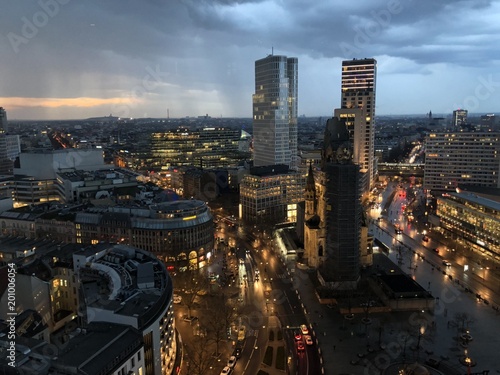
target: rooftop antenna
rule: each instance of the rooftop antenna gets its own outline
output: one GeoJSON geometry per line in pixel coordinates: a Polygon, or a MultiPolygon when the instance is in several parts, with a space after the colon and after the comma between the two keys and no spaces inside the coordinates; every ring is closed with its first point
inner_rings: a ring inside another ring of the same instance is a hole
{"type": "Polygon", "coordinates": [[[274,53],[274,48],[272,45],[272,52],[271,54],[273,57],[274,53]]]}

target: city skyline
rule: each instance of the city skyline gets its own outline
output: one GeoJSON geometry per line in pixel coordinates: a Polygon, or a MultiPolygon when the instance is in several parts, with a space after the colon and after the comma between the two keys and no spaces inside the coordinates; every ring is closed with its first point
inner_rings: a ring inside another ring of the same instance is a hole
{"type": "Polygon", "coordinates": [[[9,114],[9,119],[79,119],[112,114],[121,117],[183,117],[209,114],[213,117],[251,117],[254,72],[253,64],[256,59],[271,53],[295,57],[300,61],[298,93],[300,100],[298,115],[332,115],[340,100],[341,64],[345,59],[372,57],[378,61],[378,90],[376,111],[378,115],[404,114],[449,113],[458,108],[468,109],[469,113],[495,112],[500,83],[499,60],[497,49],[500,1],[444,1],[440,2],[399,0],[348,3],[336,1],[322,1],[311,4],[300,0],[286,1],[219,1],[202,3],[186,0],[160,4],[155,1],[137,4],[86,2],[85,6],[68,0],[42,0],[31,4],[12,3],[0,17],[0,45],[2,49],[0,104],[9,114]]]}

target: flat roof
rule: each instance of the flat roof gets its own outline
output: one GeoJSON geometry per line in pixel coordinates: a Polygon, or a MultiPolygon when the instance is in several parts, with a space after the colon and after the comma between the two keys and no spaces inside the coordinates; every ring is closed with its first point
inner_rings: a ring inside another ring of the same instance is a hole
{"type": "Polygon", "coordinates": [[[263,177],[264,176],[270,176],[275,175],[284,174],[288,173],[289,169],[288,165],[280,164],[276,165],[262,166],[253,167],[249,170],[251,175],[263,177]]]}
{"type": "Polygon", "coordinates": [[[423,292],[427,293],[425,289],[419,285],[416,281],[404,274],[399,274],[389,275],[379,275],[379,279],[385,283],[394,293],[421,293],[423,292]]]}
{"type": "MultiPolygon", "coordinates": [[[[456,192],[448,194],[462,200],[477,204],[491,209],[496,211],[500,211],[500,196],[498,201],[493,200],[477,194],[478,193],[473,193],[465,191],[461,191],[457,194],[456,192]]],[[[446,194],[442,197],[446,199],[446,194]]]]}
{"type": "MultiPolygon", "coordinates": [[[[123,359],[117,363],[122,363],[124,359],[129,358],[126,354],[140,349],[143,345],[142,336],[137,330],[132,327],[124,325],[108,323],[90,323],[87,327],[85,333],[81,332],[75,337],[69,341],[64,351],[58,355],[60,363],[78,368],[88,375],[101,373],[107,366],[112,366],[110,359],[119,358],[123,359]]],[[[107,369],[106,373],[112,373],[113,367],[107,369]]]]}

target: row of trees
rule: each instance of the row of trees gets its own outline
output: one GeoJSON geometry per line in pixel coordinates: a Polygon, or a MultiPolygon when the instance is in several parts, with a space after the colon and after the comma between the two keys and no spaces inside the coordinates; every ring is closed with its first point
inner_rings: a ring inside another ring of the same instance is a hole
{"type": "Polygon", "coordinates": [[[183,302],[187,309],[189,318],[193,318],[192,311],[196,305],[196,310],[199,316],[195,324],[199,325],[198,334],[191,339],[184,342],[185,359],[188,363],[189,373],[195,375],[209,374],[214,367],[218,365],[218,359],[220,355],[221,344],[228,339],[231,327],[237,316],[237,305],[233,299],[229,298],[226,293],[215,284],[211,284],[209,278],[200,271],[190,271],[177,274],[174,280],[175,290],[183,291],[183,302]]]}

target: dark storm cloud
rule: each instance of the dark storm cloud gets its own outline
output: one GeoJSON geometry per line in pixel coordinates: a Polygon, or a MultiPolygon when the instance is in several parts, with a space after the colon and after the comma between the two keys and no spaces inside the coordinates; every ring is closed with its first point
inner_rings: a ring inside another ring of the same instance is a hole
{"type": "MultiPolygon", "coordinates": [[[[500,31],[498,20],[500,9],[498,1],[474,0],[360,0],[353,2],[341,1],[279,0],[109,0],[22,0],[9,2],[8,11],[0,13],[0,46],[2,53],[0,97],[53,98],[96,98],[117,100],[121,97],[132,97],[138,111],[150,113],[173,103],[183,115],[205,113],[210,110],[249,116],[253,86],[253,61],[272,52],[300,57],[301,91],[309,94],[317,91],[316,82],[338,86],[340,60],[355,57],[378,57],[380,75],[396,74],[400,76],[436,76],[454,66],[457,73],[468,74],[475,79],[484,72],[476,69],[493,70],[500,59],[498,47],[500,31]],[[157,71],[154,85],[144,85],[144,78],[157,71]],[[315,74],[328,79],[316,79],[315,74]]],[[[320,105],[331,110],[335,99],[314,100],[305,95],[300,105],[313,111],[321,111],[320,105]]]]}
{"type": "Polygon", "coordinates": [[[465,48],[457,48],[457,40],[446,40],[443,36],[470,36],[479,33],[478,38],[489,37],[488,33],[482,33],[481,29],[491,30],[496,28],[494,24],[478,25],[476,16],[491,7],[492,1],[417,1],[405,0],[338,2],[326,1],[322,2],[300,1],[267,1],[236,6],[240,2],[231,2],[231,7],[221,7],[219,2],[200,2],[192,0],[185,2],[189,9],[189,13],[195,23],[209,30],[228,30],[235,43],[243,36],[252,35],[254,42],[260,40],[270,40],[283,49],[294,50],[314,56],[339,57],[345,58],[385,54],[389,53],[395,56],[407,58],[424,63],[449,62],[457,64],[469,64],[471,59],[469,55],[473,54],[478,58],[478,53],[486,57],[493,52],[489,49],[489,41],[485,40],[485,49],[480,44],[468,44],[465,40],[461,43],[465,48]],[[400,31],[394,36],[393,30],[400,31]],[[433,45],[439,48],[428,48],[433,45]],[[469,53],[464,49],[471,48],[469,53]]]}

